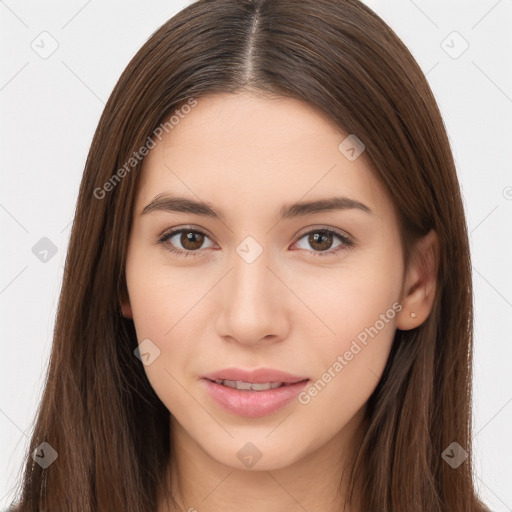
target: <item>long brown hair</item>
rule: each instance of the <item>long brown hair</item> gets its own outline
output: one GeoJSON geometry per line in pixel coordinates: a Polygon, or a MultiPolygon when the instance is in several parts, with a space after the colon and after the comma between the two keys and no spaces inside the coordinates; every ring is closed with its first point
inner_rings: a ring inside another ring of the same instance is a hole
{"type": "Polygon", "coordinates": [[[398,215],[405,263],[409,260],[412,243],[433,228],[439,236],[440,248],[436,295],[431,315],[421,326],[409,331],[397,331],[386,369],[366,408],[368,424],[355,460],[352,483],[361,489],[361,510],[382,512],[417,511],[471,512],[485,510],[474,491],[471,460],[471,383],[473,318],[471,271],[468,238],[456,170],[441,115],[421,69],[399,38],[372,10],[356,0],[200,0],[188,6],[158,29],[135,55],[120,78],[103,111],[86,161],[69,245],[46,383],[37,415],[20,486],[20,511],[155,512],[158,490],[164,486],[163,475],[172,454],[169,439],[169,413],[148,382],[141,362],[134,354],[137,344],[133,321],[122,317],[118,299],[126,293],[124,265],[140,162],[126,169],[125,163],[145,144],[157,126],[185,101],[214,93],[250,92],[299,99],[319,109],[347,133],[354,134],[364,143],[366,156],[391,197],[398,215]],[[59,454],[57,460],[44,470],[31,455],[45,441],[59,454]],[[469,454],[457,469],[446,463],[441,453],[455,441],[469,454]]]}

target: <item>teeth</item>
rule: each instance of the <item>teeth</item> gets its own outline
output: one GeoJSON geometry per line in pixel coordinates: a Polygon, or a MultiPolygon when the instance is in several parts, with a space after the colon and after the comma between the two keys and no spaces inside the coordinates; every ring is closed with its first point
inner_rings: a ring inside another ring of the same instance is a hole
{"type": "Polygon", "coordinates": [[[222,380],[216,380],[215,382],[231,388],[241,390],[266,391],[264,390],[275,389],[285,384],[281,382],[271,383],[251,383],[242,381],[222,380]]]}
{"type": "MultiPolygon", "coordinates": [[[[261,391],[275,388],[281,386],[282,383],[255,383],[250,385],[252,390],[261,391]],[[271,386],[275,385],[274,386],[274,387],[271,386]]],[[[239,389],[238,386],[237,389],[239,389]]],[[[238,385],[238,380],[237,383],[238,385]]]]}

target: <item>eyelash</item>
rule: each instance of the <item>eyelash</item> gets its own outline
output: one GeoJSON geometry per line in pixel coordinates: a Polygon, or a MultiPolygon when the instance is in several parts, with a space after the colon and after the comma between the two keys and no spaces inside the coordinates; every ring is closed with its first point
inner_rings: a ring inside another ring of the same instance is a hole
{"type": "MultiPolygon", "coordinates": [[[[314,233],[328,233],[333,235],[339,239],[342,243],[333,250],[325,251],[319,251],[307,250],[307,252],[311,252],[315,255],[312,257],[320,257],[331,256],[341,251],[349,249],[354,246],[354,242],[348,237],[335,230],[328,228],[317,228],[301,234],[298,238],[296,243],[307,235],[314,233]]],[[[186,228],[175,229],[165,232],[158,239],[156,243],[163,244],[166,249],[167,250],[177,255],[186,257],[191,256],[195,257],[200,255],[201,250],[191,251],[184,251],[178,249],[166,242],[175,235],[184,232],[189,232],[198,233],[209,238],[207,234],[198,229],[186,228]]]]}

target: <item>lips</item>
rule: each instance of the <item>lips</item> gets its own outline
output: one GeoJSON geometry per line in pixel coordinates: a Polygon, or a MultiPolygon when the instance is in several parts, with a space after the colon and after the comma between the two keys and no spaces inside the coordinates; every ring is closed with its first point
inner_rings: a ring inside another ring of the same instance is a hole
{"type": "Polygon", "coordinates": [[[296,376],[286,372],[266,368],[250,371],[235,368],[231,368],[205,375],[201,380],[207,393],[223,409],[235,415],[253,418],[264,416],[273,413],[290,403],[306,385],[309,380],[307,377],[296,376]]]}

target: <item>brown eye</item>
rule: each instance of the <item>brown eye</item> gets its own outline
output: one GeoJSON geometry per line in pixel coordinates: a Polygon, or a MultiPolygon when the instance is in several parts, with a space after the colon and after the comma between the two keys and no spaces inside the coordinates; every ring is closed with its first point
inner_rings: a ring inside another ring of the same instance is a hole
{"type": "Polygon", "coordinates": [[[173,230],[162,236],[159,240],[159,242],[165,244],[165,247],[172,252],[180,255],[187,256],[191,255],[194,256],[199,254],[204,247],[203,246],[206,240],[209,240],[209,237],[200,231],[187,228],[183,229],[173,230]]]}
{"type": "Polygon", "coordinates": [[[317,229],[306,233],[300,237],[297,243],[298,247],[314,254],[314,256],[325,256],[332,255],[340,250],[342,250],[353,246],[353,242],[347,236],[329,229],[317,229]],[[333,244],[336,238],[340,243],[333,245],[333,244]],[[302,243],[305,239],[306,244],[302,243]],[[300,246],[301,242],[304,246],[300,246]]]}

